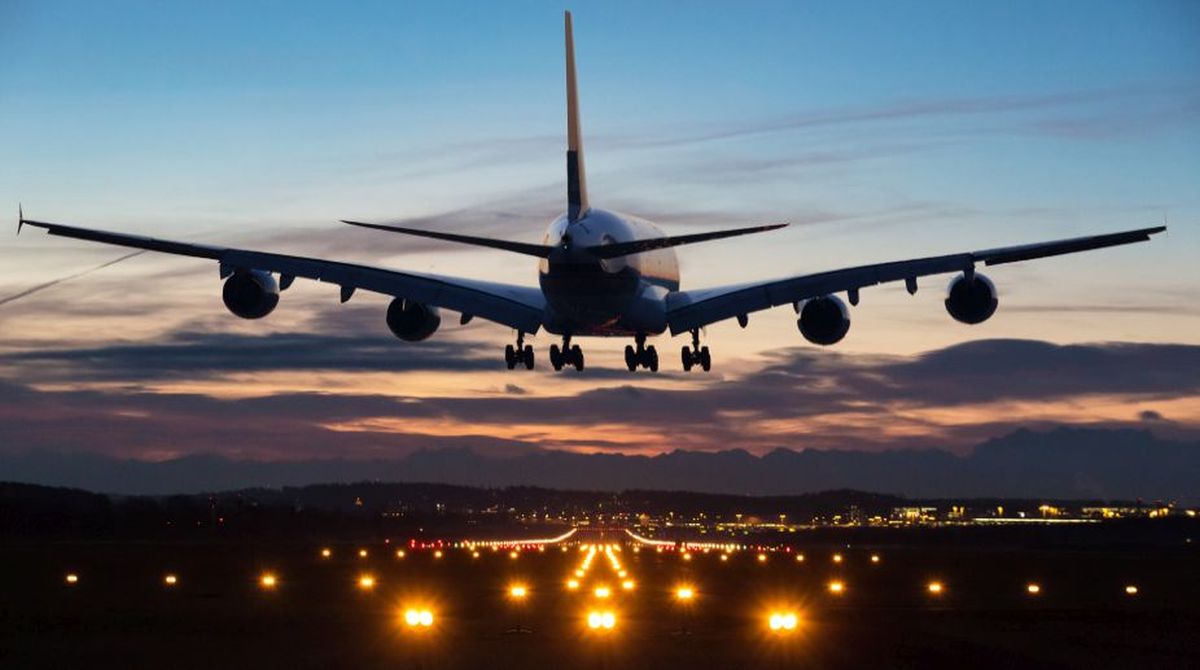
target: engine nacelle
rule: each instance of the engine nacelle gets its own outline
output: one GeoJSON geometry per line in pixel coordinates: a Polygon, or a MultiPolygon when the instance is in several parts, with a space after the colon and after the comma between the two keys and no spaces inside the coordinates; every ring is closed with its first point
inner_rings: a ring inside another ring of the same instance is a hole
{"type": "Polygon", "coordinates": [[[227,278],[223,287],[223,302],[232,314],[245,319],[257,319],[267,316],[275,309],[279,301],[279,286],[271,273],[257,270],[238,270],[227,278]]]}
{"type": "Polygon", "coordinates": [[[844,338],[850,328],[850,316],[846,304],[836,296],[829,295],[807,300],[801,310],[797,325],[802,335],[811,343],[826,346],[837,343],[844,338]]]}
{"type": "Polygon", "coordinates": [[[998,301],[995,285],[985,276],[975,272],[970,279],[965,274],[954,277],[949,286],[945,306],[948,313],[957,321],[968,324],[979,324],[991,317],[997,309],[998,301]]]}
{"type": "Polygon", "coordinates": [[[436,332],[440,325],[441,321],[440,313],[436,307],[396,297],[389,305],[386,317],[387,325],[394,335],[400,339],[411,342],[418,342],[426,339],[436,332]]]}

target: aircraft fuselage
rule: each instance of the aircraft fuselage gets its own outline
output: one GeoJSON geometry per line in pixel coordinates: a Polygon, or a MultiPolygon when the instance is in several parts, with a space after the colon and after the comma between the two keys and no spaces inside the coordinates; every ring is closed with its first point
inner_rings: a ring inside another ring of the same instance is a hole
{"type": "Polygon", "coordinates": [[[551,333],[594,336],[658,335],[666,330],[666,294],[679,289],[679,271],[676,255],[671,248],[657,249],[611,259],[599,259],[587,251],[587,247],[663,237],[662,231],[649,221],[592,207],[578,220],[572,221],[564,214],[551,223],[542,244],[558,247],[550,256],[539,263],[539,282],[548,304],[544,327],[551,333]]]}

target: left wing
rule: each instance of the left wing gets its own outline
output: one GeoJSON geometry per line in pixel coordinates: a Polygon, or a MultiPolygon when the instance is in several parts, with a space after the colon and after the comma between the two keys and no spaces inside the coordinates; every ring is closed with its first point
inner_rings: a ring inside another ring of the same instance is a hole
{"type": "Polygon", "coordinates": [[[403,298],[483,318],[531,334],[541,329],[545,304],[540,289],[427,274],[409,273],[375,267],[311,258],[167,240],[24,219],[22,215],[20,225],[44,228],[48,234],[109,244],[219,261],[222,278],[237,270],[257,270],[280,274],[280,288],[286,289],[296,277],[341,285],[343,302],[357,289],[403,298]]]}
{"type": "Polygon", "coordinates": [[[1028,260],[1146,241],[1153,235],[1167,230],[1165,225],[1110,234],[1075,238],[972,252],[861,266],[771,281],[672,293],[667,298],[667,321],[672,335],[752,312],[846,290],[851,296],[851,303],[857,303],[857,292],[861,288],[892,281],[906,280],[911,292],[916,290],[916,278],[930,275],[970,271],[977,262],[992,265],[1028,260]]]}

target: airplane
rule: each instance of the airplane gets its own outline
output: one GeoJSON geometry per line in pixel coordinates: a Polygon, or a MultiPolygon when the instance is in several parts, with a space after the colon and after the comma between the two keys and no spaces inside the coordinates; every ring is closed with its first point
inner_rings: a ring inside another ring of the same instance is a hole
{"type": "Polygon", "coordinates": [[[862,288],[903,280],[910,295],[916,292],[919,277],[955,273],[943,304],[952,318],[966,324],[979,324],[992,317],[999,303],[995,286],[975,265],[992,266],[1145,241],[1166,226],[875,264],[706,289],[682,290],[674,247],[775,230],[788,225],[780,223],[669,237],[648,220],[591,206],[585,174],[571,13],[565,12],[567,145],[566,158],[567,208],[548,226],[541,245],[351,220],[342,223],[358,227],[496,249],[537,258],[539,287],[526,287],[235,248],[181,242],[26,219],[19,207],[19,225],[43,228],[51,235],[219,261],[224,306],[237,317],[256,320],[270,314],[297,277],[339,285],[343,304],[359,289],[393,297],[384,320],[394,336],[411,343],[427,339],[439,329],[442,309],[458,312],[463,326],[476,316],[515,330],[515,342],[504,347],[506,368],[535,368],[534,348],[524,340],[542,329],[563,339],[548,348],[553,369],[585,369],[584,354],[574,337],[634,338],[624,351],[627,370],[659,370],[659,355],[647,337],[691,333],[691,345],[681,347],[681,368],[711,370],[710,348],[701,345],[701,330],[708,325],[734,318],[744,329],[752,312],[789,304],[796,310],[799,333],[811,343],[828,346],[843,340],[850,326],[850,311],[838,294],[857,307],[862,288]]]}

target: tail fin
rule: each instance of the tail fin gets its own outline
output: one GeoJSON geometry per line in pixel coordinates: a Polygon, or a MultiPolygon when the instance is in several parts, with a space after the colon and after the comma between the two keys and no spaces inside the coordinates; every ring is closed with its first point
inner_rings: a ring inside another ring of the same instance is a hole
{"type": "Polygon", "coordinates": [[[566,11],[565,18],[566,75],[567,99],[567,173],[568,217],[570,221],[575,221],[586,215],[589,207],[588,202],[579,114],[579,110],[571,13],[566,11]]]}

